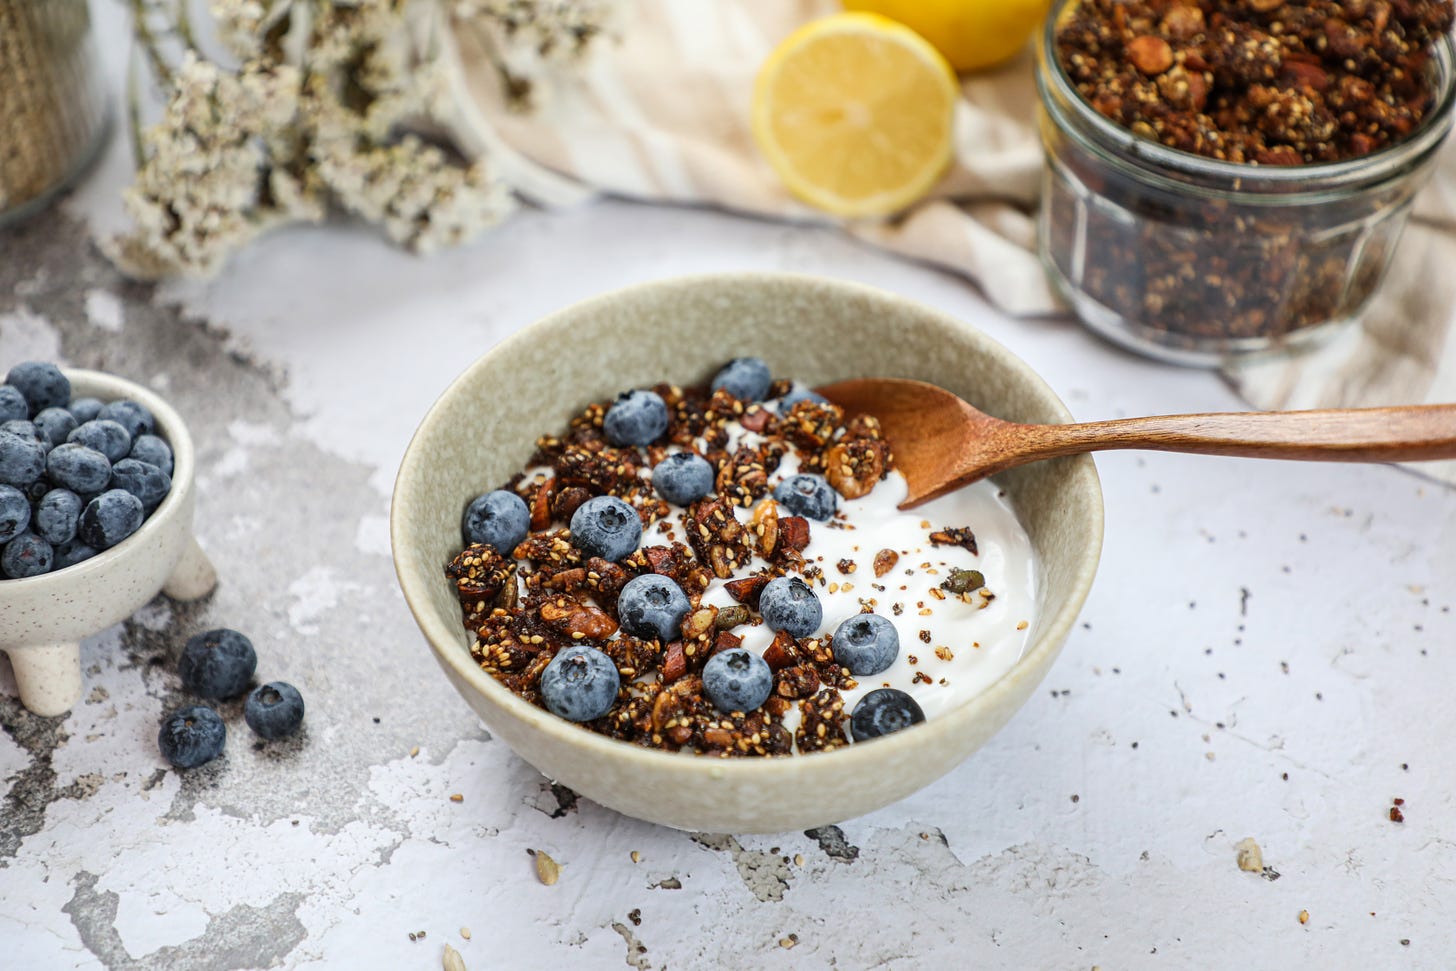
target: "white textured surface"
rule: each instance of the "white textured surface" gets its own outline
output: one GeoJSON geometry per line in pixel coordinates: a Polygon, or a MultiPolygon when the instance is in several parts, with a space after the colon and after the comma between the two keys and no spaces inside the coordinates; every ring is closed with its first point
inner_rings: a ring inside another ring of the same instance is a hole
{"type": "MultiPolygon", "coordinates": [[[[59,260],[0,294],[0,365],[57,347],[72,358],[123,360],[148,319],[174,300],[238,357],[218,357],[216,389],[195,387],[200,332],[188,330],[129,376],[171,384],[216,437],[200,444],[198,531],[223,580],[205,614],[174,617],[167,602],[83,645],[89,701],[52,731],[7,708],[0,758],[6,817],[0,818],[0,963],[19,968],[177,967],[436,968],[448,940],[471,968],[928,967],[1449,967],[1456,948],[1450,902],[1456,898],[1456,784],[1445,742],[1456,733],[1448,686],[1456,680],[1456,493],[1393,470],[1121,453],[1099,458],[1108,504],[1107,544],[1097,588],[1045,690],[975,758],[916,797],[825,834],[734,839],[662,831],[562,795],[481,731],[435,667],[393,587],[380,537],[392,473],[418,417],[465,363],[514,329],[572,300],[636,281],[707,269],[788,269],[856,279],[937,305],[986,330],[1028,360],[1084,419],[1238,407],[1216,378],[1130,359],[1063,321],[1009,321],[952,278],[885,258],[828,233],[695,211],[607,204],[560,214],[527,213],[478,244],[425,261],[397,252],[354,226],[283,233],[244,253],[216,282],[127,291],[95,265],[75,277],[76,319],[66,319],[65,294],[33,296],[75,269],[59,260]],[[175,680],[137,658],[162,656],[203,623],[246,625],[260,646],[260,676],[292,679],[310,702],[305,741],[260,753],[232,710],[227,760],[205,773],[161,772],[154,732],[175,680]],[[1234,843],[1255,837],[1277,881],[1237,870],[1234,843]],[[564,866],[559,884],[540,886],[526,848],[543,848],[564,866]],[[248,415],[229,389],[266,387],[279,399],[248,415]],[[38,820],[16,809],[23,796],[45,801],[38,820]],[[1402,825],[1386,818],[1393,796],[1406,799],[1402,825]]],[[[79,193],[70,211],[114,224],[115,164],[79,193]]]]}

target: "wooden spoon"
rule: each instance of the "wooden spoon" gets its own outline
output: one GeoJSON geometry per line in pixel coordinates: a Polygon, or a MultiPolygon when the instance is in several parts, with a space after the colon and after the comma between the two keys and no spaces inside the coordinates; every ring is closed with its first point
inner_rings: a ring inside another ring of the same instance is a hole
{"type": "Polygon", "coordinates": [[[923,382],[900,379],[855,379],[819,388],[819,392],[851,414],[866,414],[878,417],[899,469],[908,480],[909,495],[900,507],[908,509],[1002,470],[1047,458],[1108,449],[1137,449],[1314,461],[1379,462],[1456,459],[1456,404],[1359,409],[1178,415],[1058,425],[1021,424],[990,417],[942,388],[923,382]]]}

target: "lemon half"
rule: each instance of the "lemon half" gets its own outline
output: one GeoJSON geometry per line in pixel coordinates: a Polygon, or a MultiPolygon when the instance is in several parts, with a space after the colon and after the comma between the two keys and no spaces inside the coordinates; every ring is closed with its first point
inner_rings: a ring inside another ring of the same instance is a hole
{"type": "Polygon", "coordinates": [[[761,150],[794,195],[817,208],[845,217],[881,216],[897,212],[922,197],[940,177],[951,159],[954,110],[959,93],[956,78],[949,64],[932,45],[905,26],[872,13],[844,13],[813,21],[790,35],[767,58],[757,77],[752,106],[752,131],[761,150]]]}

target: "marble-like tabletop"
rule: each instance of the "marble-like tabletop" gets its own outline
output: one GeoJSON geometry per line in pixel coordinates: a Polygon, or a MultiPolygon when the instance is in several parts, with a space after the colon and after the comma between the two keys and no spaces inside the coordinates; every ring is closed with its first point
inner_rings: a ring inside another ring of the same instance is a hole
{"type": "Polygon", "coordinates": [[[762,223],[713,212],[601,202],[562,212],[527,211],[470,246],[419,259],[350,224],[278,232],[245,251],[213,281],[142,285],[121,278],[91,242],[115,227],[127,156],[118,147],[63,205],[0,237],[0,369],[32,357],[118,372],[163,392],[187,418],[199,450],[197,534],[222,576],[216,594],[194,606],[161,599],[84,644],[85,699],[65,718],[37,718],[19,707],[7,661],[0,668],[0,966],[19,969],[439,968],[448,943],[470,969],[830,967],[1186,968],[1450,967],[1456,958],[1456,779],[1450,752],[1456,717],[1446,689],[1456,682],[1456,491],[1396,469],[1109,452],[1098,458],[1109,508],[1102,570],[1076,630],[1042,690],[980,753],[923,792],[871,815],[815,831],[751,837],[670,831],[623,817],[550,783],[493,737],[441,676],[395,587],[386,529],[392,474],[419,418],[454,375],[499,340],[550,311],[612,287],[689,272],[770,268],[815,273],[876,285],[944,309],[1006,344],[1042,373],[1080,419],[1241,407],[1215,375],[1157,365],[1109,348],[1068,320],[1013,320],[992,310],[964,281],[874,252],[823,229],[762,223]],[[170,769],[155,748],[159,716],[185,699],[174,665],[188,635],[218,625],[247,631],[259,649],[259,678],[298,684],[309,705],[304,733],[286,744],[256,745],[230,702],[226,757],[189,773],[170,769]],[[1240,871],[1234,846],[1249,837],[1263,847],[1264,872],[1240,871]],[[540,883],[529,850],[541,849],[562,865],[555,885],[540,883]]]}

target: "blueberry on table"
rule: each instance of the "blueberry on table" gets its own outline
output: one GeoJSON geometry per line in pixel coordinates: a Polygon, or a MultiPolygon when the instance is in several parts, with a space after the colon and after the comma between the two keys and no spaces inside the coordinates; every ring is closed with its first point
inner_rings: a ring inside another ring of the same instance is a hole
{"type": "Polygon", "coordinates": [[[0,485],[0,543],[6,543],[23,533],[29,527],[32,516],[31,504],[28,497],[21,490],[9,485],[0,485]]]}
{"type": "Polygon", "coordinates": [[[70,434],[79,424],[71,412],[63,408],[52,407],[45,409],[36,415],[32,422],[45,442],[53,447],[65,442],[70,434]]]}
{"type": "Polygon", "coordinates": [[[158,467],[170,477],[174,471],[174,459],[172,451],[166,442],[156,435],[144,434],[136,437],[127,457],[158,467]]]}
{"type": "Polygon", "coordinates": [[[477,497],[470,502],[463,519],[462,529],[466,545],[482,544],[490,546],[507,557],[515,547],[527,537],[530,525],[530,512],[524,500],[512,491],[496,490],[477,497]]]}
{"type": "Polygon", "coordinates": [[[51,482],[80,494],[94,494],[105,490],[112,477],[112,464],[102,452],[75,442],[67,442],[52,449],[46,459],[46,472],[51,482]]]}
{"type": "Polygon", "coordinates": [[[627,633],[642,639],[656,639],[665,643],[680,638],[682,621],[691,608],[689,599],[676,582],[665,576],[657,574],[643,574],[627,582],[620,591],[618,602],[618,613],[621,626],[627,633]]]}
{"type": "Polygon", "coordinates": [[[811,520],[826,521],[832,518],[837,508],[838,495],[823,476],[810,473],[799,473],[784,480],[774,489],[773,498],[789,509],[791,513],[811,520]]]}
{"type": "Polygon", "coordinates": [[[740,357],[730,361],[712,378],[711,387],[712,391],[725,390],[741,401],[754,402],[764,399],[770,390],[772,379],[769,367],[762,359],[755,357],[740,357]]]}
{"type": "Polygon", "coordinates": [[[785,632],[796,638],[808,637],[817,630],[822,620],[823,608],[815,592],[799,577],[779,577],[770,581],[760,594],[759,611],[766,625],[772,630],[785,632]]]}
{"type": "Polygon", "coordinates": [[[141,501],[130,493],[119,489],[113,489],[102,493],[90,501],[82,512],[77,531],[79,538],[88,545],[100,550],[108,549],[123,541],[139,529],[144,519],[144,511],[141,501]]]}
{"type": "Polygon", "coordinates": [[[104,404],[98,415],[98,420],[108,420],[116,422],[124,428],[133,439],[143,434],[152,434],[155,430],[155,420],[150,411],[140,404],[130,399],[123,399],[104,404]]]}
{"type": "Polygon", "coordinates": [[[760,707],[770,696],[773,686],[773,673],[767,662],[759,655],[743,647],[717,652],[705,665],[702,674],[703,690],[709,701],[722,712],[750,712],[760,707]]]}
{"type": "Polygon", "coordinates": [[[53,407],[65,407],[70,403],[71,383],[53,363],[31,361],[15,365],[8,373],[5,383],[19,391],[27,402],[29,409],[27,417],[53,407]]]}
{"type": "Polygon", "coordinates": [[[37,441],[0,429],[0,483],[20,487],[28,486],[40,477],[45,467],[46,449],[37,441]]]}
{"type": "Polygon", "coordinates": [[[587,500],[573,513],[570,524],[572,543],[589,556],[597,556],[610,561],[618,561],[629,555],[637,548],[642,536],[642,522],[634,508],[622,500],[612,496],[598,496],[587,500]]]}
{"type": "Polygon", "coordinates": [[[128,458],[115,463],[112,469],[112,487],[126,491],[137,497],[148,511],[158,506],[167,495],[171,487],[171,479],[165,472],[153,465],[128,458]]]}
{"type": "Polygon", "coordinates": [[[615,702],[620,686],[620,676],[614,663],[603,652],[586,645],[571,645],[558,652],[542,671],[538,685],[542,701],[548,710],[560,717],[575,722],[590,721],[605,715],[615,702]]]}
{"type": "Polygon", "coordinates": [[[684,451],[668,455],[652,469],[652,483],[659,496],[668,502],[681,506],[687,506],[711,493],[715,483],[715,472],[711,463],[696,453],[684,451]]]}
{"type": "Polygon", "coordinates": [[[53,546],[32,532],[24,532],[7,543],[0,555],[0,573],[11,579],[19,579],[44,574],[51,570],[54,558],[53,546]]]}
{"type": "Polygon", "coordinates": [[[29,406],[24,396],[19,389],[6,385],[0,385],[0,422],[29,419],[29,406]]]}
{"type": "Polygon", "coordinates": [[[106,456],[109,461],[116,462],[126,457],[132,446],[132,438],[124,426],[114,421],[102,419],[95,419],[79,425],[67,438],[67,442],[80,444],[100,452],[106,456]]]}
{"type": "Polygon", "coordinates": [[[52,566],[52,570],[60,570],[84,561],[96,555],[99,551],[87,545],[78,539],[74,539],[55,547],[55,558],[52,566]]]}
{"type": "Polygon", "coordinates": [[[668,408],[661,396],[652,391],[639,389],[627,392],[619,396],[606,413],[603,424],[605,435],[610,443],[617,446],[648,445],[665,433],[669,424],[668,408]]]}
{"type": "Polygon", "coordinates": [[[68,408],[78,424],[84,423],[95,419],[99,415],[104,403],[93,397],[82,397],[84,398],[73,399],[68,408]]]}
{"type": "Polygon", "coordinates": [[[233,629],[213,629],[190,637],[184,648],[178,669],[185,689],[202,697],[225,699],[241,695],[246,689],[256,669],[256,654],[250,639],[233,629]]]}
{"type": "Polygon", "coordinates": [[[925,716],[920,706],[909,694],[894,688],[881,688],[870,692],[863,697],[854,708],[850,721],[851,737],[857,742],[896,732],[925,721],[925,716]]]}
{"type": "Polygon", "coordinates": [[[257,735],[266,740],[273,740],[291,735],[299,728],[303,719],[305,708],[303,700],[297,689],[289,683],[278,681],[261,685],[249,694],[244,705],[244,717],[248,725],[257,735]]]}
{"type": "Polygon", "coordinates": [[[881,615],[870,613],[861,613],[845,620],[834,632],[831,644],[835,661],[859,678],[881,673],[893,664],[899,652],[899,634],[893,623],[881,615]]]}
{"type": "Polygon", "coordinates": [[[164,758],[176,768],[190,769],[213,760],[223,753],[227,731],[223,721],[213,709],[205,706],[191,706],[177,710],[164,718],[158,737],[159,750],[164,758]]]}
{"type": "Polygon", "coordinates": [[[61,488],[48,490],[36,506],[34,514],[34,532],[54,546],[58,546],[74,539],[79,523],[79,518],[83,505],[80,497],[70,490],[61,488]]]}

